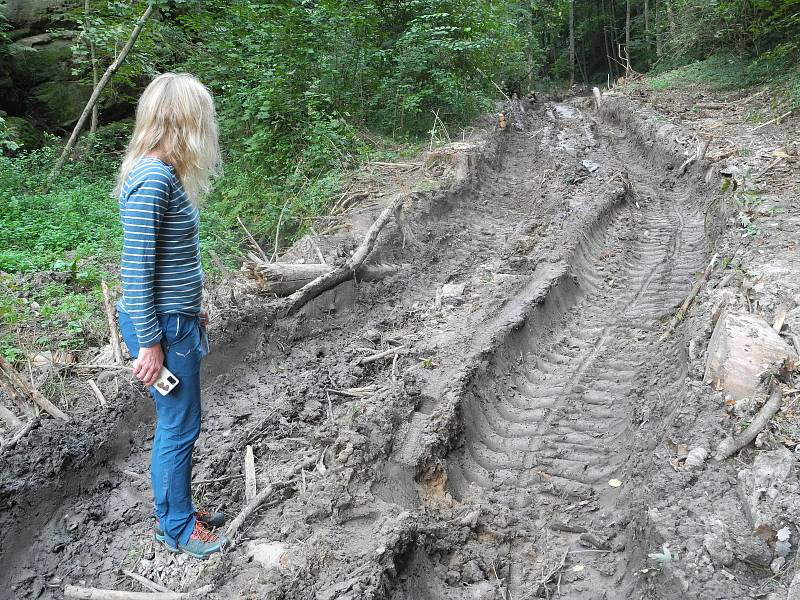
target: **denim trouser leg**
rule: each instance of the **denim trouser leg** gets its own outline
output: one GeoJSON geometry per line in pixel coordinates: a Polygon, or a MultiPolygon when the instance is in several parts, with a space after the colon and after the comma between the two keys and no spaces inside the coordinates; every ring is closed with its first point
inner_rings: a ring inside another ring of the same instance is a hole
{"type": "MultiPolygon", "coordinates": [[[[195,525],[194,508],[191,495],[192,451],[200,431],[201,412],[200,389],[200,365],[203,355],[202,338],[196,318],[179,315],[160,315],[159,319],[163,333],[162,346],[165,350],[165,366],[181,381],[166,397],[150,387],[150,393],[155,403],[157,418],[151,458],[151,475],[155,512],[170,545],[187,543],[195,525]]],[[[138,356],[139,348],[132,322],[126,314],[120,312],[119,319],[121,331],[132,356],[138,356]]]]}

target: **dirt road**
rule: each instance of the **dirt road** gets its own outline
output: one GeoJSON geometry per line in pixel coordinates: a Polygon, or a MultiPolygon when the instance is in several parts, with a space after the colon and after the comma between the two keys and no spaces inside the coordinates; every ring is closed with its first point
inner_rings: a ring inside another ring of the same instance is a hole
{"type": "Polygon", "coordinates": [[[268,306],[219,336],[206,379],[204,430],[195,456],[197,501],[235,513],[243,503],[242,457],[247,443],[254,447],[260,484],[293,477],[293,484],[275,497],[248,523],[236,548],[201,565],[167,553],[152,544],[147,469],[151,416],[146,399],[134,388],[121,390],[118,411],[92,416],[73,430],[39,429],[24,453],[4,457],[0,598],[58,598],[65,583],[140,590],[118,570],[131,569],[177,590],[213,583],[219,598],[408,599],[514,598],[747,598],[763,576],[753,555],[723,573],[702,556],[703,524],[691,518],[691,506],[731,492],[736,472],[720,468],[703,478],[671,468],[663,452],[675,440],[714,434],[721,401],[702,403],[686,350],[692,323],[667,336],[664,329],[712,254],[720,229],[714,201],[718,183],[706,185],[701,165],[679,174],[682,157],[675,127],[637,114],[633,104],[617,98],[596,112],[588,100],[580,98],[529,109],[523,131],[485,134],[471,143],[467,170],[440,190],[414,192],[404,211],[407,227],[385,232],[374,260],[405,265],[398,275],[380,282],[342,285],[291,319],[276,319],[268,306]],[[267,570],[249,556],[255,544],[280,541],[287,548],[280,569],[267,570]],[[395,347],[398,353],[361,365],[357,358],[395,347]]]}

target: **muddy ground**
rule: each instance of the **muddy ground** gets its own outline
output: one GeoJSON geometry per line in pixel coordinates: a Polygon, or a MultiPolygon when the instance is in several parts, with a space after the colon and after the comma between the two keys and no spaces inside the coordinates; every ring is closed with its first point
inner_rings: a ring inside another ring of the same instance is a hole
{"type": "MultiPolygon", "coordinates": [[[[195,454],[196,501],[235,515],[244,503],[243,457],[246,444],[254,449],[260,490],[270,482],[287,481],[244,526],[233,549],[202,563],[169,554],[149,540],[153,524],[146,476],[153,414],[145,393],[123,377],[108,377],[102,382],[113,407],[101,411],[86,402],[67,426],[48,420],[0,458],[0,598],[61,598],[66,584],[142,591],[123,568],[180,592],[213,583],[215,597],[308,599],[741,598],[785,598],[794,572],[799,511],[792,398],[758,445],[724,462],[685,467],[685,450],[715,447],[749,417],[731,411],[722,394],[702,382],[714,311],[723,303],[773,317],[780,305],[791,310],[799,304],[797,258],[797,122],[759,130],[762,144],[784,147],[779,186],[766,185],[754,154],[708,159],[680,169],[698,134],[678,115],[654,112],[641,90],[607,96],[599,112],[588,97],[531,106],[521,130],[496,131],[491,124],[441,154],[442,172],[411,187],[398,225],[384,231],[372,260],[403,265],[396,275],[378,282],[347,283],[315,300],[293,318],[278,318],[274,300],[240,296],[226,307],[206,369],[203,432],[195,454]],[[714,253],[725,257],[683,322],[671,333],[667,325],[714,253]],[[768,187],[751,213],[755,231],[743,227],[737,198],[723,180],[735,177],[739,188],[768,187]],[[258,558],[268,542],[286,550],[276,567],[267,569],[258,558]],[[358,358],[402,345],[396,356],[361,365],[358,358]],[[780,466],[764,488],[757,462],[780,466]],[[775,532],[789,528],[789,550],[777,543],[775,532]],[[755,532],[751,520],[756,508],[768,526],[755,532]]],[[[381,206],[356,210],[347,218],[353,232],[318,242],[328,260],[347,253],[381,206]]],[[[734,139],[743,124],[731,125],[725,144],[755,144],[734,139]]]]}

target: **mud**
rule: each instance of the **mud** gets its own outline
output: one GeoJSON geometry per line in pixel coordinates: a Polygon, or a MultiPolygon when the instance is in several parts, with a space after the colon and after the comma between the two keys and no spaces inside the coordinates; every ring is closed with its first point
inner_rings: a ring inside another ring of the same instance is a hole
{"type": "MultiPolygon", "coordinates": [[[[213,582],[217,598],[399,599],[526,598],[747,598],[771,591],[774,545],[753,534],[736,465],[729,462],[692,471],[670,465],[679,447],[710,446],[729,431],[723,397],[702,384],[702,355],[711,328],[704,295],[700,310],[666,337],[665,327],[714,252],[726,246],[727,214],[720,200],[718,167],[701,160],[681,175],[686,132],[624,98],[610,98],[598,114],[586,98],[529,109],[524,131],[480,131],[458,150],[457,167],[434,186],[418,185],[404,209],[404,226],[383,233],[374,259],[406,266],[395,276],[379,282],[345,284],[314,301],[293,319],[276,318],[273,303],[250,301],[218,336],[205,379],[203,432],[195,454],[196,482],[196,497],[203,505],[236,513],[245,501],[242,468],[245,445],[253,445],[260,485],[286,478],[294,465],[307,460],[308,469],[248,522],[236,547],[203,563],[170,555],[152,543],[147,468],[151,432],[149,403],[136,388],[123,386],[112,412],[88,415],[79,425],[66,427],[47,421],[1,460],[0,499],[0,598],[59,598],[66,583],[139,590],[120,570],[131,569],[178,591],[213,582]],[[249,556],[247,542],[282,542],[289,548],[279,568],[268,570],[249,556]],[[410,352],[362,366],[355,359],[400,344],[410,352]]],[[[375,209],[354,216],[354,235],[371,219],[375,209]]]]}

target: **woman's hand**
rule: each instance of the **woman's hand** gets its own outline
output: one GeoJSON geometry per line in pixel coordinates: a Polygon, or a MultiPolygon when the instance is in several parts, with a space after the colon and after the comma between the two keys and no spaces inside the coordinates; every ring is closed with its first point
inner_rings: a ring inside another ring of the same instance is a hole
{"type": "Polygon", "coordinates": [[[200,327],[207,328],[210,322],[210,319],[208,311],[204,309],[201,309],[198,316],[200,327]]]}
{"type": "Polygon", "coordinates": [[[140,348],[138,357],[132,364],[134,376],[138,378],[144,385],[149,386],[153,385],[157,379],[164,362],[164,355],[160,342],[148,348],[140,348]]]}

